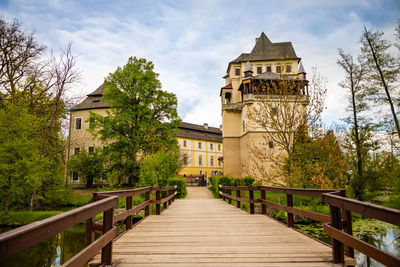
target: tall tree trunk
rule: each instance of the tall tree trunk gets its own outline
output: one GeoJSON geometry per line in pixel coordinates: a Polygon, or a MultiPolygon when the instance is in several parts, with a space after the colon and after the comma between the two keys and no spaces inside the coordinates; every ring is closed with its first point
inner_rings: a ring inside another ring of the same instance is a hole
{"type": "Polygon", "coordinates": [[[36,191],[38,190],[34,189],[31,194],[30,204],[29,211],[32,211],[33,210],[35,195],[36,195],[36,191]]]}
{"type": "MultiPolygon", "coordinates": [[[[355,96],[355,92],[353,79],[351,74],[350,78],[351,80],[351,87],[352,101],[353,115],[355,134],[356,153],[357,157],[357,173],[359,177],[359,181],[363,181],[363,172],[362,161],[361,144],[360,139],[358,122],[357,115],[357,110],[355,96]]],[[[361,192],[355,192],[358,198],[362,192],[361,192]]],[[[355,190],[357,191],[361,191],[362,189],[360,190],[355,190]]]]}
{"type": "Polygon", "coordinates": [[[367,29],[364,27],[366,39],[367,39],[369,47],[370,47],[371,51],[375,64],[380,76],[382,84],[384,88],[386,96],[390,106],[393,117],[395,124],[398,136],[400,137],[400,127],[398,119],[395,110],[391,96],[384,76],[380,66],[378,62],[376,54],[369,37],[367,29]]]}

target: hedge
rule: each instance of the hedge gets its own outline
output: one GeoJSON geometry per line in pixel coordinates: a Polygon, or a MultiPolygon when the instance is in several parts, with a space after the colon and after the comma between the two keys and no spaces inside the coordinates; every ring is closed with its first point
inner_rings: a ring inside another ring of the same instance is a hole
{"type": "Polygon", "coordinates": [[[252,186],[255,180],[255,179],[249,176],[247,176],[243,178],[237,178],[229,176],[211,176],[210,178],[211,186],[211,190],[213,193],[215,197],[219,198],[219,184],[227,186],[252,186]]]}
{"type": "Polygon", "coordinates": [[[175,176],[168,179],[168,185],[170,186],[177,185],[177,189],[178,195],[177,193],[177,198],[185,198],[187,194],[186,186],[187,184],[186,178],[179,176],[175,176]]]}

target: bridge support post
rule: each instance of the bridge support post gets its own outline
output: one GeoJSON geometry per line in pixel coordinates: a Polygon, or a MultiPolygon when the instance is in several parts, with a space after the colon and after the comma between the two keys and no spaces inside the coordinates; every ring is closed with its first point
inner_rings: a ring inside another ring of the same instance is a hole
{"type": "MultiPolygon", "coordinates": [[[[227,191],[228,196],[229,195],[231,195],[231,191],[229,188],[227,191]]],[[[229,198],[229,204],[232,204],[232,200],[233,199],[229,198]]]]}
{"type": "MultiPolygon", "coordinates": [[[[343,227],[345,232],[350,235],[353,235],[352,226],[352,217],[351,212],[344,209],[342,209],[342,215],[344,222],[344,223],[343,227]]],[[[344,250],[347,256],[353,258],[354,258],[354,250],[352,247],[344,245],[344,250]]],[[[346,197],[345,192],[346,191],[342,190],[340,195],[344,197],[346,197]]]]}
{"type": "MultiPolygon", "coordinates": [[[[171,205],[174,198],[175,197],[171,198],[168,202],[168,205],[171,205]]],[[[170,191],[172,190],[168,191],[168,196],[169,196],[174,193],[174,190],[170,191]]]]}
{"type": "MultiPolygon", "coordinates": [[[[241,191],[240,190],[236,190],[236,196],[240,198],[241,196],[241,191]]],[[[237,208],[241,208],[241,202],[239,201],[237,201],[237,208]]]]}
{"type": "MultiPolygon", "coordinates": [[[[294,217],[293,213],[291,213],[287,212],[288,223],[288,227],[294,227],[294,217]]],[[[293,195],[291,194],[286,194],[287,200],[287,206],[289,207],[293,207],[293,195]]]]}
{"type": "MultiPolygon", "coordinates": [[[[250,214],[254,214],[255,212],[254,202],[253,204],[251,201],[250,206],[250,214]]],[[[250,200],[254,200],[254,192],[253,190],[249,190],[249,198],[250,200]]]]}
{"type": "MultiPolygon", "coordinates": [[[[333,263],[344,263],[344,260],[343,245],[340,241],[333,238],[332,239],[332,251],[333,263]]],[[[330,206],[331,223],[334,228],[341,230],[341,219],[340,208],[332,206],[330,206]]]]}
{"type": "MultiPolygon", "coordinates": [[[[158,202],[156,205],[156,215],[160,215],[160,205],[158,202]]],[[[160,191],[156,191],[156,200],[159,201],[160,199],[160,191]]]]}
{"type": "Polygon", "coordinates": [[[85,240],[86,246],[90,245],[94,240],[94,232],[95,234],[94,227],[94,218],[90,218],[86,220],[86,231],[85,240]]]}
{"type": "MultiPolygon", "coordinates": [[[[112,263],[112,241],[110,241],[106,246],[102,248],[101,259],[101,263],[107,265],[111,265],[112,263]]],[[[108,231],[113,227],[113,208],[110,209],[103,212],[103,233],[104,234],[108,231]]]]}
{"type": "MultiPolygon", "coordinates": [[[[261,198],[262,200],[266,200],[266,194],[265,190],[262,190],[261,188],[261,198]]],[[[261,207],[262,208],[261,211],[262,214],[266,215],[266,205],[264,204],[262,204],[261,207]]]]}
{"type": "MultiPolygon", "coordinates": [[[[131,229],[132,227],[132,215],[129,215],[131,216],[126,217],[125,221],[126,229],[131,229]]],[[[126,210],[132,209],[132,196],[127,196],[126,199],[126,210]]]]}
{"type": "MultiPolygon", "coordinates": [[[[150,214],[150,207],[148,204],[145,208],[145,217],[149,216],[150,214]]],[[[150,199],[150,191],[149,191],[145,193],[145,201],[149,201],[150,199]]]]}
{"type": "MultiPolygon", "coordinates": [[[[168,196],[168,191],[163,191],[162,193],[162,197],[165,198],[168,196]]],[[[163,203],[163,208],[166,209],[167,209],[168,205],[168,201],[167,201],[163,203]]]]}

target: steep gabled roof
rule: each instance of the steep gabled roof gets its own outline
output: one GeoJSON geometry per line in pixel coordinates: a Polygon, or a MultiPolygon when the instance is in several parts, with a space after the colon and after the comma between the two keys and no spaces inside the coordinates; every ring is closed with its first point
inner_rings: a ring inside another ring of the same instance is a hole
{"type": "Polygon", "coordinates": [[[299,59],[296,54],[291,42],[286,42],[272,43],[264,33],[263,31],[258,39],[257,37],[255,45],[250,53],[242,53],[239,57],[229,63],[237,63],[249,61],[275,60],[286,59],[299,59]]]}
{"type": "Polygon", "coordinates": [[[102,102],[101,99],[105,89],[104,85],[102,83],[96,90],[89,94],[87,96],[82,102],[70,109],[72,111],[85,110],[94,109],[109,108],[109,107],[108,103],[102,102]]]}

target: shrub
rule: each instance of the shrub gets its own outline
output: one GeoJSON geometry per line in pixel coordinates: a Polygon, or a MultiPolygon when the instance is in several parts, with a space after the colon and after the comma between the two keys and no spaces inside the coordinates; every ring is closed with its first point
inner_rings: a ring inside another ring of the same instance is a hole
{"type": "Polygon", "coordinates": [[[176,176],[168,179],[168,185],[170,186],[177,185],[177,189],[178,195],[177,193],[177,198],[185,198],[187,194],[186,185],[187,185],[186,178],[180,176],[176,176]]]}
{"type": "Polygon", "coordinates": [[[219,198],[219,185],[232,186],[252,186],[255,180],[255,179],[249,176],[247,176],[243,178],[237,178],[229,176],[213,176],[210,178],[211,186],[211,190],[213,193],[215,197],[219,198]]]}
{"type": "Polygon", "coordinates": [[[170,151],[166,152],[161,150],[144,158],[140,166],[140,186],[156,186],[163,187],[168,184],[168,179],[174,176],[178,168],[178,154],[174,151],[170,151]]]}

